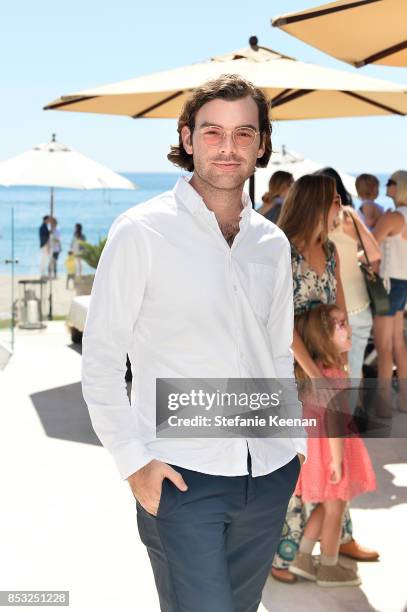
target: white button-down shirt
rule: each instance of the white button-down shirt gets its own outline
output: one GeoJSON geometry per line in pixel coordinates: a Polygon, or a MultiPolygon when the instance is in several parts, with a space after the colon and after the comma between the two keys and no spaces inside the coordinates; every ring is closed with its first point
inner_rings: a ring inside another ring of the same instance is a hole
{"type": "Polygon", "coordinates": [[[286,464],[299,452],[306,455],[306,438],[225,438],[221,439],[193,438],[164,439],[156,437],[155,400],[157,378],[292,378],[293,288],[289,242],[281,230],[252,209],[250,198],[243,193],[240,229],[230,248],[225,240],[215,217],[186,179],[181,178],[173,190],[128,210],[117,218],[112,226],[96,272],[83,338],[82,387],[94,429],[104,446],[112,453],[122,477],[126,478],[154,458],[165,462],[208,474],[233,476],[247,474],[247,448],[251,454],[253,476],[264,475],[286,464]],[[131,398],[129,403],[124,379],[127,352],[132,363],[133,379],[131,398]]]}

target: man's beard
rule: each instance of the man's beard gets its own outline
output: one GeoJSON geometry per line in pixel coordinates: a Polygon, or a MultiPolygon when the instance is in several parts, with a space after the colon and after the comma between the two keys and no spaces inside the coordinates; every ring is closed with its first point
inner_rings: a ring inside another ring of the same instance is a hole
{"type": "Polygon", "coordinates": [[[228,158],[216,158],[208,161],[207,165],[199,164],[194,163],[194,171],[201,181],[216,189],[231,191],[237,190],[242,188],[246,181],[255,171],[255,163],[252,168],[242,162],[246,161],[236,157],[230,157],[228,158]],[[217,173],[215,169],[212,165],[214,163],[226,163],[235,162],[241,164],[238,169],[233,175],[217,173]]]}

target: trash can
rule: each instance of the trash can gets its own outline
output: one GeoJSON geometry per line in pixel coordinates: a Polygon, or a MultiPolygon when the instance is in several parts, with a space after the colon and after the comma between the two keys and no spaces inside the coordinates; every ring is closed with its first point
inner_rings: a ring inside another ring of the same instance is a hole
{"type": "Polygon", "coordinates": [[[25,329],[42,329],[47,326],[43,321],[43,314],[46,309],[47,279],[27,279],[25,280],[19,280],[19,327],[25,329]]]}

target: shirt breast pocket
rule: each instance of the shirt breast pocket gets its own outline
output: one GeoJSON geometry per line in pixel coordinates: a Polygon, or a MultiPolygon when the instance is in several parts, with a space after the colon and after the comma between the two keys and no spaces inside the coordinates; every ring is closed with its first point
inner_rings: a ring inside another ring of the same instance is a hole
{"type": "Polygon", "coordinates": [[[248,263],[249,285],[249,295],[250,303],[256,315],[266,324],[269,318],[273,296],[273,289],[275,282],[275,268],[272,264],[252,263],[248,263]]]}

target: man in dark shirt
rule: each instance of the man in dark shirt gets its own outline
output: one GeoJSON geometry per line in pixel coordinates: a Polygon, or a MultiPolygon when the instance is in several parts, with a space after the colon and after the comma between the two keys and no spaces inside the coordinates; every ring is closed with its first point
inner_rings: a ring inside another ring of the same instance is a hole
{"type": "Polygon", "coordinates": [[[49,215],[43,216],[43,221],[39,229],[40,248],[41,252],[40,273],[41,277],[48,276],[48,271],[50,252],[50,232],[47,224],[49,223],[50,219],[49,215]]]}

